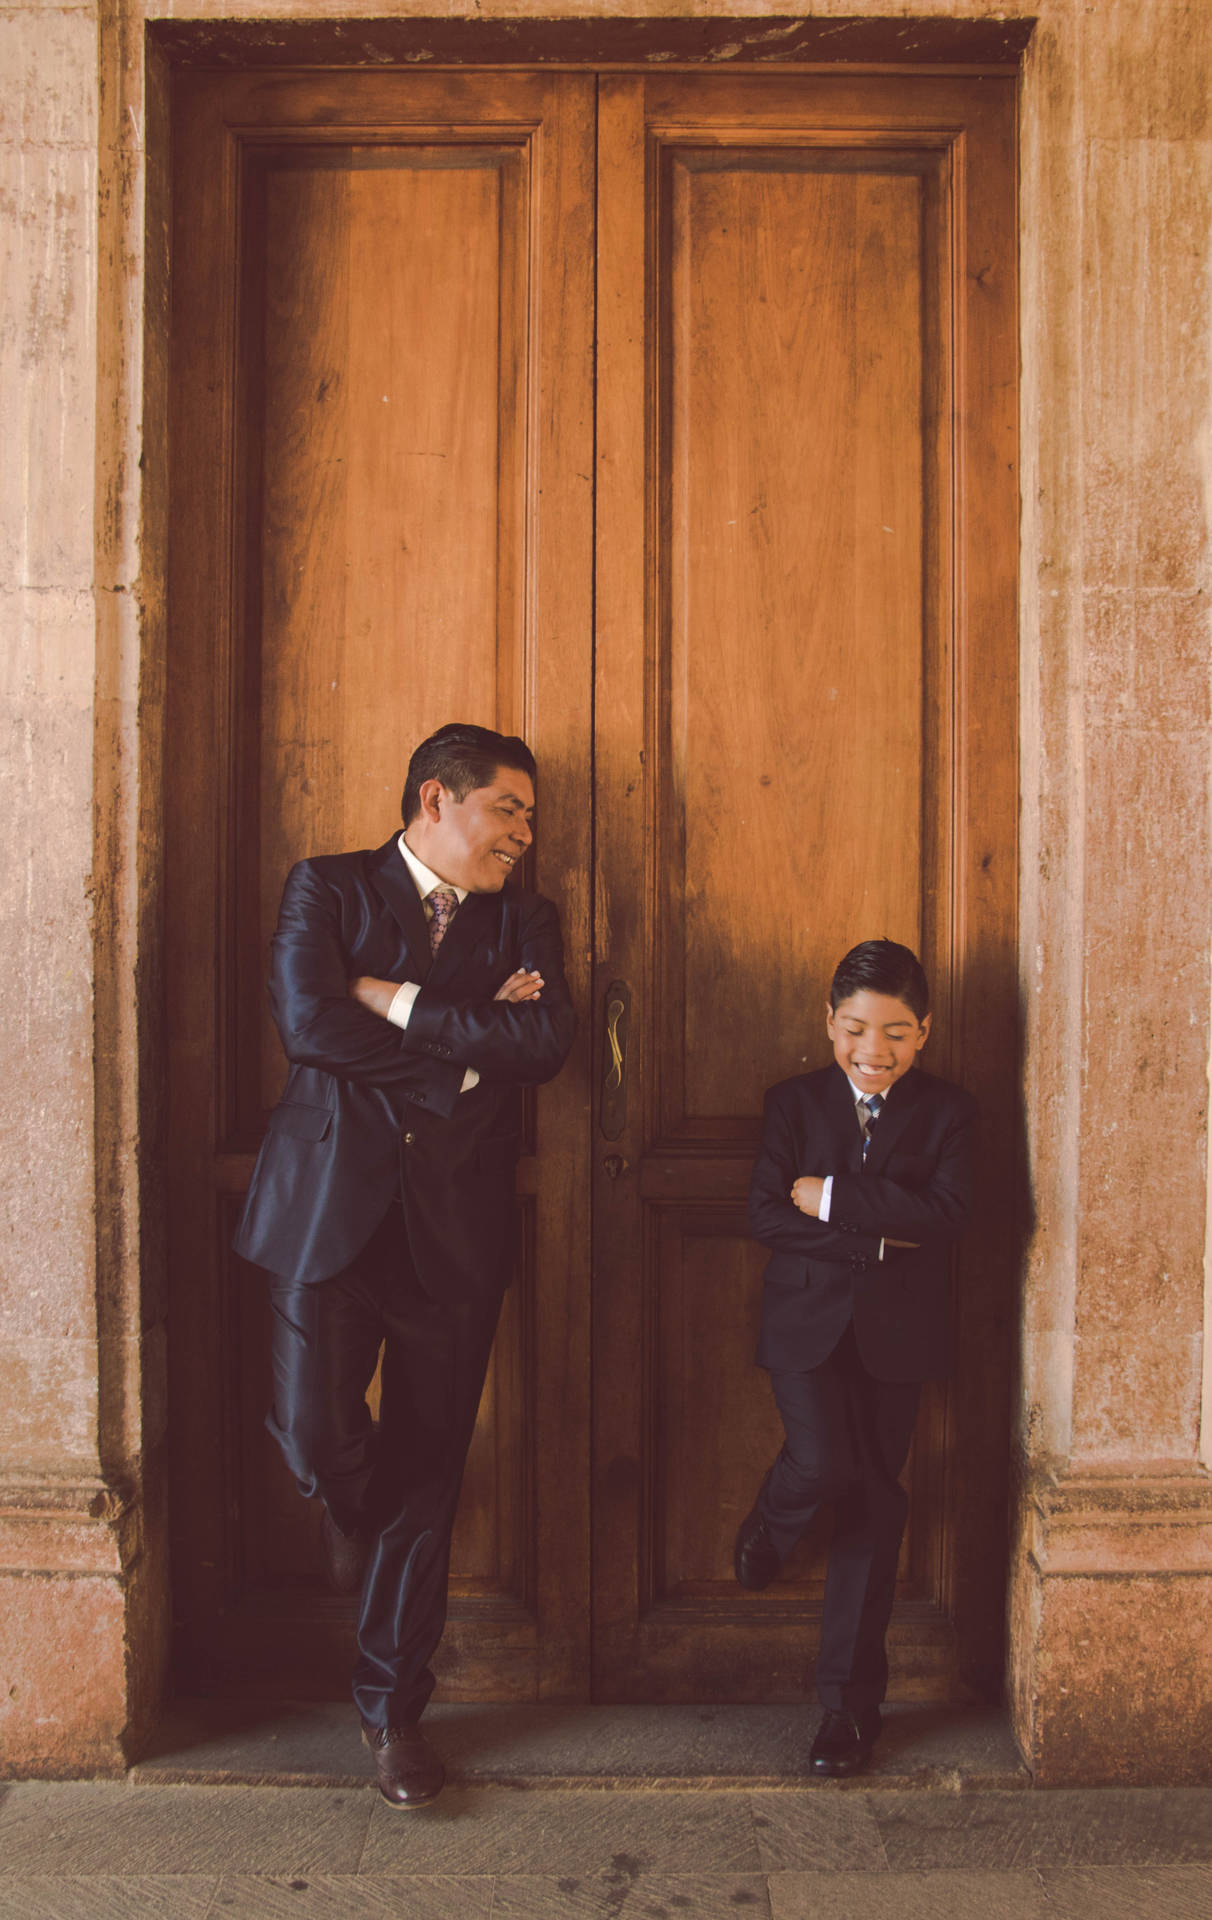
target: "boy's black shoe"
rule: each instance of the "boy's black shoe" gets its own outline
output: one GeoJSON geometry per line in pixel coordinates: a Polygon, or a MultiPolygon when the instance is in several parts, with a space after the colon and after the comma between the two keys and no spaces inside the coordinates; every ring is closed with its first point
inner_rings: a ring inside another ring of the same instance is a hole
{"type": "Polygon", "coordinates": [[[764,1589],[775,1578],[781,1567],[781,1559],[772,1541],[764,1518],[755,1506],[742,1522],[736,1537],[734,1552],[734,1570],[737,1581],[744,1588],[755,1591],[764,1589]]]}
{"type": "Polygon", "coordinates": [[[809,1765],[812,1772],[831,1777],[843,1777],[855,1774],[866,1767],[881,1726],[881,1716],[878,1706],[856,1715],[846,1710],[827,1709],[810,1751],[809,1765]]]}

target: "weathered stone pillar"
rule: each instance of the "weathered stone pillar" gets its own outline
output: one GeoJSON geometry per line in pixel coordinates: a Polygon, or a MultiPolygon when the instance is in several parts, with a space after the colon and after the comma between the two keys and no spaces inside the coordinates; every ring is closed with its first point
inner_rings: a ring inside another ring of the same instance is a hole
{"type": "Polygon", "coordinates": [[[137,576],[121,419],[137,372],[139,282],[132,284],[134,327],[116,294],[138,167],[134,124],[125,115],[119,36],[93,5],[0,8],[0,226],[4,239],[0,371],[5,427],[0,476],[0,669],[4,681],[0,871],[3,1233],[0,1274],[0,1746],[6,1771],[114,1771],[123,1765],[123,1734],[158,1687],[164,1518],[145,1528],[145,1456],[157,1435],[146,1386],[158,1367],[156,1313],[141,1310],[135,992],[137,761],[134,749],[138,625],[132,588],[137,576]]]}
{"type": "Polygon", "coordinates": [[[1212,1774],[1212,1482],[1199,1460],[1205,1287],[1210,910],[1209,842],[1209,395],[1212,349],[1207,221],[1212,189],[1212,14],[1176,1],[1114,0],[1097,8],[1047,8],[1030,53],[1024,93],[1024,994],[1027,1036],[1027,1115],[1034,1224],[1025,1303],[1023,1477],[1012,1603],[1013,1714],[1025,1752],[1041,1782],[1207,1780],[1212,1774]]]}

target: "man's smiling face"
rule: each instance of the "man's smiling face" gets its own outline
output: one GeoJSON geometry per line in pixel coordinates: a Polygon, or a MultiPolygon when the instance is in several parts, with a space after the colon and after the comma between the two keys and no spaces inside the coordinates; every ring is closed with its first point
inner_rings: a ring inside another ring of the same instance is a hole
{"type": "Polygon", "coordinates": [[[884,1093],[914,1065],[928,1035],[931,1017],[928,1011],[921,1020],[903,1000],[864,989],[851,995],[834,1009],[827,1009],[827,1026],[837,1064],[864,1093],[884,1093]]]}
{"type": "Polygon", "coordinates": [[[489,784],[471,790],[461,802],[438,780],[427,781],[421,788],[421,812],[405,831],[408,845],[445,882],[473,893],[498,892],[531,842],[535,799],[532,781],[524,771],[498,766],[489,784]]]}

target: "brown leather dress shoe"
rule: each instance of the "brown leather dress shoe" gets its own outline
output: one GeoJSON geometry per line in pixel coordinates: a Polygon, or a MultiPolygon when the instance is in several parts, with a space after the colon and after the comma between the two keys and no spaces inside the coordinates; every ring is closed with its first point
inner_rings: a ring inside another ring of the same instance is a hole
{"type": "Polygon", "coordinates": [[[770,1584],[779,1572],[782,1562],[771,1538],[764,1518],[756,1505],[742,1522],[737,1534],[734,1549],[734,1572],[738,1583],[747,1590],[760,1591],[770,1584]]]}
{"type": "Polygon", "coordinates": [[[426,1805],[436,1799],[446,1779],[443,1763],[418,1726],[375,1729],[363,1726],[363,1739],[374,1755],[379,1791],[388,1804],[397,1809],[409,1809],[426,1805]]]}
{"type": "Polygon", "coordinates": [[[880,1708],[876,1707],[856,1715],[846,1710],[826,1709],[810,1752],[809,1765],[813,1773],[830,1777],[846,1777],[857,1773],[867,1765],[881,1726],[880,1708]]]}
{"type": "Polygon", "coordinates": [[[342,1595],[360,1594],[370,1551],[370,1543],[364,1535],[346,1535],[335,1523],[328,1510],[323,1508],[321,1522],[321,1533],[326,1577],[331,1590],[342,1595]]]}

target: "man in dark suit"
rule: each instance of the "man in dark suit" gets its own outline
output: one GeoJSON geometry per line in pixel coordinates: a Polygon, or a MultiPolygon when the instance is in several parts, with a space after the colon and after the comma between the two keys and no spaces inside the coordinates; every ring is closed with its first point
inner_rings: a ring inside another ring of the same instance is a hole
{"type": "Polygon", "coordinates": [[[399,1808],[426,1804],[442,1788],[443,1766],[417,1725],[435,1681],[428,1665],[444,1629],[452,1523],[498,1315],[510,1273],[522,1087],[552,1079],[567,1057],[575,1029],[556,910],[547,899],[506,883],[531,842],[535,765],[525,742],[477,727],[452,724],[423,742],[411,759],[402,806],[404,829],[378,849],[302,860],[288,875],[272,949],[270,1005],[291,1068],[254,1171],[235,1250],[270,1272],[275,1400],[268,1422],[303,1493],[324,1501],[323,1530],[333,1584],[361,1596],[354,1694],[385,1798],[399,1808]],[[380,1421],[376,1431],[365,1399],[383,1345],[380,1421]]]}
{"type": "Polygon", "coordinates": [[[908,1501],[898,1481],[912,1437],[921,1380],[945,1374],[948,1362],[948,1250],[969,1220],[975,1108],[970,1095],[916,1067],[930,1028],[928,988],[920,965],[910,949],[884,940],[864,942],[844,957],[832,980],[826,1020],[836,1063],[770,1089],[750,1196],[751,1230],[772,1255],[764,1276],[758,1363],[768,1368],[786,1439],[737,1535],[735,1565],[739,1583],[752,1590],[767,1586],[822,1504],[834,1510],[816,1680],[824,1715],[809,1757],[813,1772],[846,1776],[865,1766],[878,1733],[887,1677],[885,1640],[908,1501]]]}

